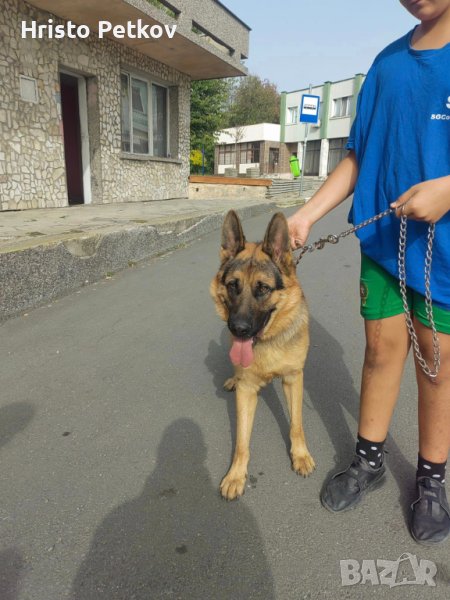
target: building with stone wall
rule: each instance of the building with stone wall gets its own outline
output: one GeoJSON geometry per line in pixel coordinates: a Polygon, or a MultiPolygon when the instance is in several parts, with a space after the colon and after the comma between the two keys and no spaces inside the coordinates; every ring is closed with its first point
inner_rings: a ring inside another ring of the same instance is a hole
{"type": "Polygon", "coordinates": [[[81,204],[144,201],[188,196],[190,116],[190,86],[192,80],[239,76],[247,73],[242,61],[248,56],[249,28],[217,0],[79,0],[75,2],[67,0],[1,0],[0,25],[0,211],[81,204]],[[99,21],[107,19],[115,28],[139,21],[163,35],[154,39],[108,36],[101,40],[97,32],[99,21]],[[70,22],[90,28],[89,37],[57,38],[47,35],[33,39],[31,30],[33,22],[37,25],[62,25],[67,32],[70,22]],[[30,30],[22,37],[22,21],[30,30]],[[164,34],[166,24],[173,37],[164,34]]]}
{"type": "Polygon", "coordinates": [[[355,77],[335,82],[326,82],[321,85],[312,87],[311,92],[308,88],[291,92],[282,92],[280,113],[281,127],[280,140],[287,145],[290,154],[295,154],[302,164],[305,143],[306,125],[299,122],[299,113],[302,95],[310,93],[320,97],[319,121],[317,125],[309,125],[304,166],[304,175],[326,177],[337,165],[347,152],[345,147],[356,112],[357,98],[365,76],[359,73],[355,77]]]}

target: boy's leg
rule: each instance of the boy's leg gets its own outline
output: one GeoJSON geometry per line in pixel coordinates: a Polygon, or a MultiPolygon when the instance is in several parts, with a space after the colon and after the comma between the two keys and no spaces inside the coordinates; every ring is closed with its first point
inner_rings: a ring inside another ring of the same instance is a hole
{"type": "Polygon", "coordinates": [[[346,470],[333,476],[325,485],[321,494],[322,504],[331,511],[338,512],[351,508],[357,504],[366,491],[375,486],[384,475],[385,469],[383,462],[383,447],[398,394],[405,361],[409,350],[410,343],[403,313],[403,305],[399,290],[398,281],[368,257],[362,254],[360,287],[361,299],[361,314],[365,320],[366,348],[362,375],[358,440],[354,459],[346,470]]]}
{"type": "MultiPolygon", "coordinates": [[[[410,347],[410,342],[403,311],[403,305],[398,283],[396,279],[368,257],[362,254],[360,287],[361,299],[361,314],[365,320],[366,348],[362,375],[359,426],[359,433],[363,438],[376,442],[384,442],[398,394],[405,361],[410,347]]],[[[411,295],[408,291],[408,301],[411,302],[411,295]]]]}
{"type": "Polygon", "coordinates": [[[398,395],[405,361],[410,347],[410,341],[403,313],[382,319],[365,321],[366,345],[365,356],[362,374],[359,425],[359,434],[366,439],[376,442],[384,442],[387,436],[389,425],[398,395]]]}
{"type": "MultiPolygon", "coordinates": [[[[440,332],[439,336],[441,361],[440,370],[437,378],[433,380],[426,376],[416,361],[416,373],[419,397],[419,468],[417,482],[417,499],[412,506],[411,532],[416,541],[429,544],[441,542],[450,535],[450,514],[445,487],[445,467],[450,447],[450,334],[440,332]]],[[[415,318],[415,326],[422,355],[429,365],[433,365],[433,351],[431,330],[415,318]]]]}
{"type": "Polygon", "coordinates": [[[355,506],[369,489],[374,487],[383,477],[385,470],[383,462],[383,444],[387,436],[389,425],[398,394],[405,361],[409,348],[409,338],[403,314],[381,319],[365,321],[366,347],[362,378],[358,438],[355,456],[350,466],[344,471],[335,475],[327,483],[322,491],[321,500],[324,507],[333,512],[341,512],[355,506]]]}
{"type": "Polygon", "coordinates": [[[351,464],[346,470],[333,476],[325,485],[321,494],[322,505],[334,512],[340,512],[356,505],[366,492],[380,481],[385,471],[383,446],[397,399],[405,360],[408,354],[410,343],[403,313],[403,304],[397,280],[367,256],[361,254],[361,277],[360,281],[361,313],[365,321],[366,347],[361,385],[360,409],[358,438],[355,455],[351,464]]]}
{"type": "MultiPolygon", "coordinates": [[[[438,377],[433,381],[425,375],[416,361],[416,372],[419,396],[419,452],[423,458],[435,463],[441,463],[447,460],[450,447],[450,334],[439,333],[441,362],[438,377]]],[[[431,330],[415,318],[415,326],[421,351],[428,365],[433,365],[433,354],[431,330]]]]}

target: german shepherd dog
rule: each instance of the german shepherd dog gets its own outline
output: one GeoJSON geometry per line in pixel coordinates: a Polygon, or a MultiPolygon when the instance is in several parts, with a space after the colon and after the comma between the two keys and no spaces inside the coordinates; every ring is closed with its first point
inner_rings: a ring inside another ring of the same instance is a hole
{"type": "Polygon", "coordinates": [[[315,469],[315,463],[307,448],[302,425],[303,369],[309,345],[308,310],[302,290],[296,276],[296,270],[290,247],[287,222],[282,213],[276,213],[268,224],[263,243],[252,243],[246,242],[240,221],[236,213],[230,210],[223,223],[219,271],[211,283],[210,290],[220,317],[227,322],[232,338],[230,357],[235,369],[234,376],[225,382],[224,389],[236,391],[237,426],[236,445],[231,467],[219,486],[222,496],[228,500],[236,499],[244,493],[249,457],[249,444],[257,401],[257,392],[275,377],[281,377],[290,416],[290,453],[293,471],[306,477],[315,469]]]}

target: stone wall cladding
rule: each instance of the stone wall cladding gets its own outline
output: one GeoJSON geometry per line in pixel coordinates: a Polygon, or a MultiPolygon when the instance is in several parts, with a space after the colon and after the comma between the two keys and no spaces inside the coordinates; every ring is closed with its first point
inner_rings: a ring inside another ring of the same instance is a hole
{"type": "Polygon", "coordinates": [[[21,0],[3,0],[0,15],[0,155],[0,210],[67,206],[67,198],[60,100],[59,69],[64,67],[88,78],[88,112],[91,116],[97,114],[99,122],[89,122],[92,181],[92,203],[103,203],[187,197],[189,167],[190,80],[188,76],[112,40],[99,40],[93,35],[86,39],[21,39],[21,20],[45,22],[52,16],[55,25],[64,21],[36,9],[21,0]],[[123,66],[144,72],[156,81],[177,88],[178,114],[171,112],[171,134],[177,131],[177,139],[170,141],[178,153],[173,162],[124,158],[121,149],[120,96],[120,71],[123,66]],[[35,78],[38,83],[39,103],[24,102],[20,97],[19,74],[35,78]]]}
{"type": "MultiPolygon", "coordinates": [[[[241,71],[246,71],[241,63],[241,56],[248,57],[249,49],[249,27],[242,22],[237,16],[215,0],[170,0],[170,5],[180,12],[176,19],[164,17],[165,23],[177,23],[177,32],[234,66],[241,71]],[[232,48],[234,52],[230,55],[225,54],[192,31],[193,21],[199,25],[226,45],[232,48]]],[[[145,0],[124,0],[129,4],[158,20],[162,12],[145,0]]]]}
{"type": "MultiPolygon", "coordinates": [[[[179,0],[173,4],[178,4],[182,10],[181,17],[192,19],[208,31],[214,34],[221,40],[230,45],[236,51],[231,58],[231,62],[236,62],[236,66],[240,66],[241,55],[247,57],[249,52],[249,46],[248,31],[247,27],[236,21],[236,17],[225,10],[223,6],[213,0],[179,0]]],[[[205,47],[210,50],[207,44],[205,47]]]]}

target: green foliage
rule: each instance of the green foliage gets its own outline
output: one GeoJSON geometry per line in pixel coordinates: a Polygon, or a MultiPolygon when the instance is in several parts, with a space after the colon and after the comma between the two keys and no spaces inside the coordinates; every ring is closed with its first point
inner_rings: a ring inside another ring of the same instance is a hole
{"type": "Polygon", "coordinates": [[[227,127],[232,127],[266,122],[269,123],[279,123],[280,115],[280,95],[277,90],[276,85],[255,75],[251,75],[240,79],[238,83],[234,86],[230,95],[230,104],[227,113],[227,127]]]}
{"type": "Polygon", "coordinates": [[[212,173],[214,169],[214,148],[216,141],[216,133],[225,126],[224,116],[227,103],[229,96],[230,84],[228,80],[218,79],[218,80],[193,81],[191,87],[191,150],[205,150],[205,169],[207,173],[212,173]]]}

